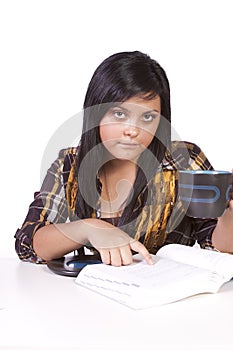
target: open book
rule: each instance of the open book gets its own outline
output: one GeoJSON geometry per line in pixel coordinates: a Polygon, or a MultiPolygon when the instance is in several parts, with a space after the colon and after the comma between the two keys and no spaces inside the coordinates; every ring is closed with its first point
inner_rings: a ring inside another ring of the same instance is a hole
{"type": "Polygon", "coordinates": [[[141,258],[139,254],[135,255],[133,264],[126,266],[116,267],[109,265],[100,264],[88,265],[81,271],[75,281],[79,285],[86,287],[105,296],[134,309],[141,309],[173,302],[194,295],[202,293],[216,293],[224,283],[230,280],[233,276],[233,255],[203,249],[196,247],[192,247],[176,244],[170,244],[161,248],[153,257],[155,264],[150,266],[141,258]]]}

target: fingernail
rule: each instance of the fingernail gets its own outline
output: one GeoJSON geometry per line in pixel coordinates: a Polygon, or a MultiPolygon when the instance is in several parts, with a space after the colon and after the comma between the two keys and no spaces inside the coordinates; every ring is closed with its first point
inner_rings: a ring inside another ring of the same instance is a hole
{"type": "Polygon", "coordinates": [[[151,257],[149,260],[149,264],[152,265],[154,264],[154,261],[151,257]]]}

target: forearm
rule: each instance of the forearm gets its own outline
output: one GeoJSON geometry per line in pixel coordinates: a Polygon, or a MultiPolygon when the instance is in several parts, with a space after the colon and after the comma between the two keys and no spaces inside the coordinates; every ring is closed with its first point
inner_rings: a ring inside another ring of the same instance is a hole
{"type": "Polygon", "coordinates": [[[52,259],[59,258],[63,256],[68,253],[78,249],[84,245],[86,241],[85,233],[83,230],[83,225],[82,220],[74,221],[75,222],[56,224],[52,224],[45,226],[41,228],[34,234],[33,241],[33,248],[36,254],[42,259],[47,261],[52,259]]]}
{"type": "Polygon", "coordinates": [[[94,237],[94,245],[101,246],[109,245],[108,244],[109,231],[111,228],[113,232],[118,231],[114,226],[101,220],[89,218],[75,221],[67,223],[53,224],[47,225],[37,230],[33,237],[33,248],[36,254],[41,258],[46,261],[57,258],[61,257],[68,253],[78,249],[84,245],[89,243],[89,239],[94,237]]]}
{"type": "Polygon", "coordinates": [[[144,259],[150,264],[153,264],[153,260],[146,248],[139,242],[134,240],[129,236],[118,228],[104,221],[97,219],[84,219],[68,223],[47,225],[36,232],[33,239],[33,246],[34,250],[38,256],[47,261],[53,259],[61,257],[66,254],[81,247],[84,244],[88,243],[99,251],[102,261],[107,264],[111,264],[116,266],[127,265],[132,262],[132,250],[133,250],[141,254],[144,259]]]}
{"type": "Polygon", "coordinates": [[[212,243],[214,247],[220,251],[224,252],[233,253],[233,200],[231,200],[229,208],[228,208],[224,213],[218,220],[217,226],[213,232],[212,239],[212,243]]]}

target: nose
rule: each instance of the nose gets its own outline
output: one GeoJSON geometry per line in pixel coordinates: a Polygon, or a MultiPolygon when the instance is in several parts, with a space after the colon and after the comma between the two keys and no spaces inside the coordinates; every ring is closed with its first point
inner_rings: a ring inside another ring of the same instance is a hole
{"type": "Polygon", "coordinates": [[[129,124],[125,125],[124,131],[124,135],[130,137],[130,138],[134,138],[138,136],[139,132],[139,130],[137,126],[132,124],[129,124]]]}

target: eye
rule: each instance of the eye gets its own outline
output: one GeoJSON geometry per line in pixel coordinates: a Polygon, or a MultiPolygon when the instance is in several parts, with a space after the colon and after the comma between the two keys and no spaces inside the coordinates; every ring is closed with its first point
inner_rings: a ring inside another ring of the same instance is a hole
{"type": "Polygon", "coordinates": [[[158,115],[153,113],[154,114],[149,113],[148,114],[144,114],[141,118],[144,122],[148,123],[153,121],[158,115]]]}
{"type": "Polygon", "coordinates": [[[113,114],[114,118],[118,120],[122,120],[126,118],[126,116],[125,112],[117,110],[118,111],[114,110],[116,111],[113,110],[113,114]]]}

